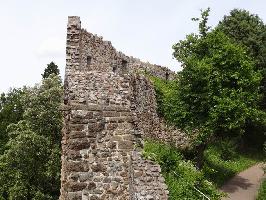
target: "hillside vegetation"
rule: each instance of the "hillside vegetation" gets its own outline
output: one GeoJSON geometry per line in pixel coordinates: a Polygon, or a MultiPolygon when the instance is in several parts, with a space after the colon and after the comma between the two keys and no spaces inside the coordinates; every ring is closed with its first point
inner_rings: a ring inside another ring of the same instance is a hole
{"type": "Polygon", "coordinates": [[[164,176],[169,187],[171,199],[199,199],[197,188],[212,199],[221,199],[217,189],[226,181],[237,173],[264,159],[263,150],[263,144],[265,140],[266,121],[265,104],[265,70],[266,66],[262,56],[266,56],[265,46],[266,27],[260,18],[244,10],[234,10],[220,22],[218,26],[212,29],[207,25],[210,8],[201,12],[201,17],[191,19],[199,22],[199,34],[188,34],[185,39],[173,45],[173,56],[182,64],[183,70],[178,72],[175,80],[167,81],[154,77],[150,77],[155,87],[159,115],[166,119],[168,123],[180,128],[189,135],[193,134],[193,140],[190,148],[182,152],[166,143],[160,145],[153,141],[147,141],[144,153],[149,155],[162,166],[164,176]]]}

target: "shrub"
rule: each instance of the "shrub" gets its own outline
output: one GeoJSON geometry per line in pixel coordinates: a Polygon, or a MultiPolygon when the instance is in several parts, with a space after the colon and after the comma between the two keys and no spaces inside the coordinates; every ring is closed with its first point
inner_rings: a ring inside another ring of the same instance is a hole
{"type": "Polygon", "coordinates": [[[204,178],[204,174],[195,167],[191,161],[185,161],[181,153],[175,148],[168,145],[152,141],[146,141],[144,146],[144,150],[143,154],[145,157],[153,160],[160,164],[165,181],[168,186],[169,194],[169,198],[174,200],[179,199],[199,199],[203,197],[194,189],[197,188],[212,199],[220,199],[220,194],[217,190],[213,184],[204,178]]]}
{"type": "Polygon", "coordinates": [[[237,157],[236,146],[237,148],[236,144],[237,145],[235,141],[231,140],[223,140],[225,141],[221,141],[220,145],[221,153],[221,158],[226,161],[235,159],[237,157]]]}
{"type": "Polygon", "coordinates": [[[266,198],[266,180],[264,180],[261,185],[259,191],[258,196],[256,200],[265,200],[266,198]]]}

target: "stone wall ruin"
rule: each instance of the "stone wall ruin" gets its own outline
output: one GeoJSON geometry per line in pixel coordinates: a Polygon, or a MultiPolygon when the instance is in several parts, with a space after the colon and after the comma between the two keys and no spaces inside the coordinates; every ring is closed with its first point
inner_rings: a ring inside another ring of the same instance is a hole
{"type": "MultiPolygon", "coordinates": [[[[68,18],[67,33],[66,60],[64,100],[64,123],[62,145],[61,195],[59,200],[130,200],[163,200],[168,199],[168,192],[162,176],[160,166],[152,161],[141,158],[141,147],[143,138],[158,138],[164,141],[172,139],[167,128],[159,118],[156,112],[157,107],[154,89],[151,82],[142,73],[147,73],[165,79],[173,79],[175,74],[165,67],[142,62],[138,59],[127,56],[120,52],[116,51],[109,41],[105,41],[100,37],[92,34],[81,28],[81,23],[79,17],[74,16],[68,18]]],[[[180,138],[186,138],[178,133],[178,138],[173,138],[177,142],[183,143],[180,138]]]]}

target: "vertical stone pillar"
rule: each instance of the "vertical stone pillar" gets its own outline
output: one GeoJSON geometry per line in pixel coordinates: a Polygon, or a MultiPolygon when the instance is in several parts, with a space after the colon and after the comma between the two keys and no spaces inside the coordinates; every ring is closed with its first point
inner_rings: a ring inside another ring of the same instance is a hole
{"type": "Polygon", "coordinates": [[[70,117],[70,104],[71,94],[70,88],[72,87],[75,82],[75,74],[79,67],[79,46],[81,34],[81,25],[80,18],[76,16],[69,16],[68,19],[67,29],[66,48],[66,66],[65,70],[64,89],[64,103],[67,109],[64,110],[64,124],[62,132],[63,135],[62,140],[62,155],[61,182],[60,199],[64,200],[67,199],[67,193],[66,189],[68,186],[66,162],[67,149],[68,135],[70,131],[69,123],[70,117]]]}
{"type": "Polygon", "coordinates": [[[70,16],[68,17],[67,32],[66,51],[66,73],[65,73],[68,77],[71,73],[71,70],[72,68],[77,69],[77,68],[79,65],[79,46],[81,34],[81,22],[79,17],[75,16],[70,16]]]}

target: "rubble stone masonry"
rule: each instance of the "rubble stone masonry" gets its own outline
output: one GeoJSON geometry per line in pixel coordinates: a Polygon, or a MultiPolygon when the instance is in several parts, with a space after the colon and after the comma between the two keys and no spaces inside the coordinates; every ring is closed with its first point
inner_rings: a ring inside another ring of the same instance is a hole
{"type": "Polygon", "coordinates": [[[60,200],[151,200],[168,199],[168,192],[162,176],[160,166],[152,161],[142,158],[141,149],[143,138],[156,138],[165,141],[174,140],[178,146],[186,142],[186,137],[176,130],[170,130],[159,118],[156,112],[157,107],[154,89],[152,84],[142,73],[147,73],[165,79],[173,79],[175,74],[167,68],[142,62],[138,59],[128,56],[116,51],[109,41],[105,41],[81,28],[81,23],[79,17],[74,16],[68,18],[67,32],[66,63],[64,89],[64,122],[62,148],[61,193],[60,200]]]}

